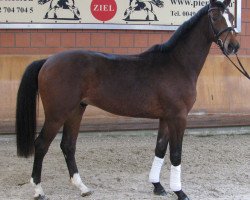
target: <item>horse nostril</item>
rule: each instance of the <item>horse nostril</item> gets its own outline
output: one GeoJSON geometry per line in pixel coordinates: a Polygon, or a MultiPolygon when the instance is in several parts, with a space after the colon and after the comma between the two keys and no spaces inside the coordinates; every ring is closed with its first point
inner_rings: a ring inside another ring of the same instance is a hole
{"type": "Polygon", "coordinates": [[[231,43],[228,44],[228,49],[229,51],[233,51],[235,48],[235,46],[231,43]]]}
{"type": "Polygon", "coordinates": [[[235,44],[231,43],[228,45],[228,49],[230,51],[228,52],[237,53],[240,47],[239,43],[235,44]]]}
{"type": "Polygon", "coordinates": [[[235,53],[237,53],[240,47],[240,44],[238,42],[235,46],[235,53]]]}

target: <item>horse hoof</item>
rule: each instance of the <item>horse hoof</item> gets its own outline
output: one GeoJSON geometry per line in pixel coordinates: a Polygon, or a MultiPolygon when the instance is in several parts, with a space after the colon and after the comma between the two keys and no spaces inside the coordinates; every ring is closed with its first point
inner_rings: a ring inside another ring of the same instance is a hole
{"type": "Polygon", "coordinates": [[[160,196],[166,196],[167,194],[167,193],[163,187],[160,183],[153,183],[154,187],[154,191],[153,191],[155,195],[160,196]]]}
{"type": "Polygon", "coordinates": [[[174,192],[178,197],[178,200],[190,200],[185,193],[181,190],[180,191],[174,192]]]}
{"type": "Polygon", "coordinates": [[[38,197],[34,197],[34,200],[49,200],[49,198],[48,198],[44,195],[39,195],[38,197]]]}
{"type": "Polygon", "coordinates": [[[80,18],[78,16],[74,15],[74,19],[79,20],[80,18]]]}
{"type": "Polygon", "coordinates": [[[161,196],[167,196],[167,192],[164,190],[160,191],[156,191],[154,188],[154,195],[161,196]]]}
{"type": "Polygon", "coordinates": [[[187,197],[183,199],[181,200],[191,200],[187,197]]]}
{"type": "Polygon", "coordinates": [[[187,197],[183,198],[178,198],[178,200],[191,200],[187,197]]]}
{"type": "Polygon", "coordinates": [[[80,194],[82,195],[80,196],[85,197],[89,196],[94,192],[91,191],[88,191],[88,192],[80,194]]]}
{"type": "Polygon", "coordinates": [[[44,19],[48,19],[48,15],[47,13],[44,17],[44,19]]]}

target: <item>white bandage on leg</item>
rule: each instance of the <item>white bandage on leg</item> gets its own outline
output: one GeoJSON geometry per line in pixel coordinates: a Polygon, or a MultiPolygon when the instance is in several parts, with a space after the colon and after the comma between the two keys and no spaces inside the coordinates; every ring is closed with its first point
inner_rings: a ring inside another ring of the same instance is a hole
{"type": "Polygon", "coordinates": [[[75,173],[71,179],[72,184],[74,185],[81,190],[81,193],[84,194],[90,192],[90,189],[86,186],[84,185],[79,174],[77,173],[75,173]]]}
{"type": "Polygon", "coordinates": [[[36,185],[34,182],[33,177],[32,179],[31,177],[30,182],[34,187],[35,191],[35,193],[34,197],[44,196],[45,195],[40,183],[36,185]]]}
{"type": "Polygon", "coordinates": [[[177,192],[175,191],[180,191],[181,189],[181,165],[174,167],[176,166],[171,165],[170,180],[170,187],[172,191],[177,192]]]}
{"type": "Polygon", "coordinates": [[[160,174],[161,170],[164,160],[164,159],[159,158],[155,156],[154,159],[153,163],[152,164],[151,170],[149,176],[149,182],[153,183],[157,183],[160,182],[160,174]]]}

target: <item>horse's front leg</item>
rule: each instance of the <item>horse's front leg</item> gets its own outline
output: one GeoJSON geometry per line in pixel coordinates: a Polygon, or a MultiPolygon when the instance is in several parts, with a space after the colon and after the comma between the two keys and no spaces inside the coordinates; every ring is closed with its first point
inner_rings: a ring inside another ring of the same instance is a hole
{"type": "Polygon", "coordinates": [[[164,157],[166,153],[168,143],[169,139],[169,131],[168,127],[167,120],[163,119],[160,119],[159,129],[158,133],[156,146],[155,151],[155,155],[154,159],[149,176],[149,180],[154,186],[154,194],[162,196],[164,196],[167,194],[160,182],[160,174],[162,166],[164,161],[164,157]]]}
{"type": "Polygon", "coordinates": [[[55,19],[59,18],[57,16],[57,11],[59,8],[55,6],[54,9],[54,19],[55,19]]]}
{"type": "Polygon", "coordinates": [[[170,178],[170,187],[173,192],[178,196],[178,200],[189,200],[189,199],[186,194],[182,191],[181,182],[181,165],[182,145],[183,137],[186,126],[186,116],[180,116],[178,117],[172,118],[168,121],[169,133],[170,156],[171,165],[170,178]]]}
{"type": "Polygon", "coordinates": [[[132,8],[131,6],[125,10],[124,15],[125,19],[123,20],[130,20],[130,16],[134,10],[134,8],[132,8]]]}
{"type": "Polygon", "coordinates": [[[145,20],[148,21],[150,20],[149,15],[149,9],[146,9],[146,11],[147,15],[145,20]]]}
{"type": "Polygon", "coordinates": [[[69,6],[69,10],[74,14],[74,19],[80,19],[80,13],[79,9],[74,6],[69,6]]]}
{"type": "Polygon", "coordinates": [[[156,14],[152,8],[151,12],[154,16],[154,21],[159,21],[156,14]]]}
{"type": "Polygon", "coordinates": [[[44,17],[44,19],[48,19],[50,11],[54,8],[50,7],[46,13],[44,17]]]}

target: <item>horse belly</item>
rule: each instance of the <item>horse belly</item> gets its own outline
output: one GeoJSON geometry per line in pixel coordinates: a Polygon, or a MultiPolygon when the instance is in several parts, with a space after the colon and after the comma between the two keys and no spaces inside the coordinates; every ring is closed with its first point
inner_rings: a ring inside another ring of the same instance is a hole
{"type": "Polygon", "coordinates": [[[115,92],[112,94],[106,94],[108,93],[103,94],[99,93],[94,95],[95,96],[84,98],[83,101],[87,104],[89,104],[116,115],[132,117],[149,118],[159,118],[162,112],[160,107],[156,99],[152,95],[146,96],[148,97],[141,95],[125,94],[125,95],[118,92],[116,94],[115,92]]]}

